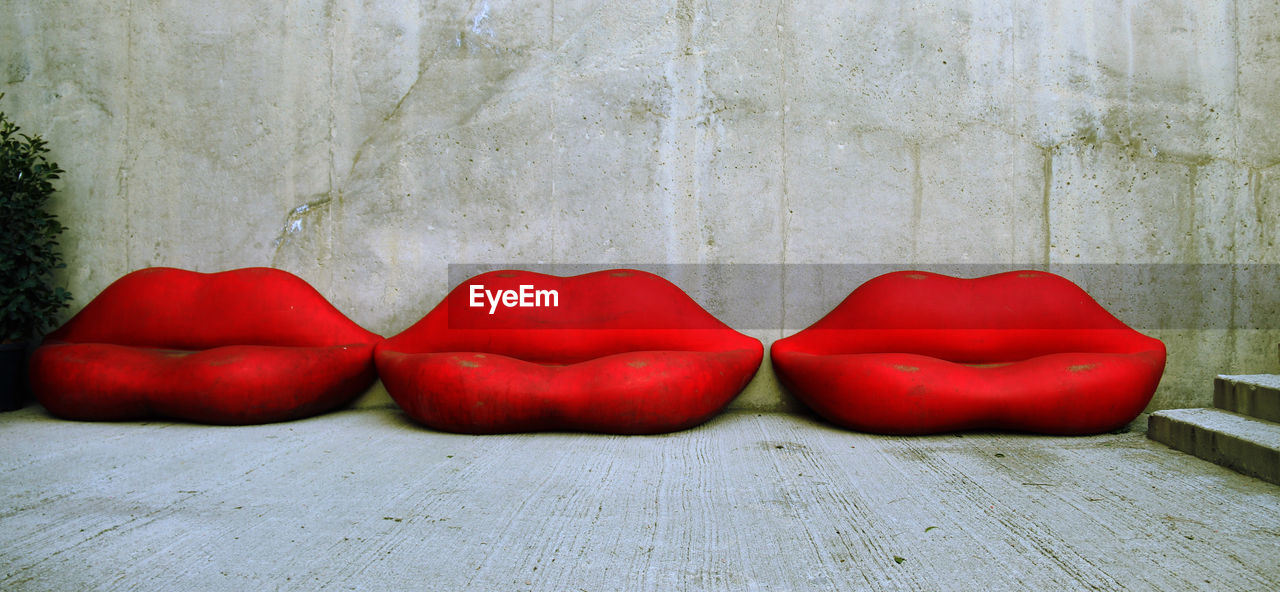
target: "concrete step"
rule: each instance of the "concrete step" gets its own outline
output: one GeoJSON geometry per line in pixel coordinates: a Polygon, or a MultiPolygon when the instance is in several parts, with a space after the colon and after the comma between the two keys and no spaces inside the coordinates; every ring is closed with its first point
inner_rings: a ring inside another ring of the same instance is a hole
{"type": "Polygon", "coordinates": [[[1280,424],[1219,409],[1207,408],[1193,408],[1157,411],[1148,417],[1148,437],[1176,449],[1229,468],[1280,485],[1280,424]]]}
{"type": "Polygon", "coordinates": [[[1214,407],[1273,422],[1280,422],[1280,375],[1266,374],[1257,375],[1220,375],[1215,378],[1213,403],[1214,407]]]}

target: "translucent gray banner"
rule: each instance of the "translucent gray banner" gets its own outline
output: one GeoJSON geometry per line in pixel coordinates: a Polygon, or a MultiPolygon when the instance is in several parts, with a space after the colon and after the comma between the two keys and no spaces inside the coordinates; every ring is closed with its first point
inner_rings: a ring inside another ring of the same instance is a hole
{"type": "Polygon", "coordinates": [[[609,269],[635,269],[659,275],[676,284],[709,312],[738,330],[800,330],[826,314],[862,283],[884,273],[906,270],[928,271],[956,277],[973,278],[1014,270],[1047,271],[1072,280],[1115,316],[1136,329],[1280,329],[1280,264],[1060,264],[1046,265],[960,264],[900,265],[896,264],[539,264],[504,263],[498,264],[449,264],[449,287],[454,287],[481,273],[499,270],[522,270],[558,276],[571,276],[609,269]]]}

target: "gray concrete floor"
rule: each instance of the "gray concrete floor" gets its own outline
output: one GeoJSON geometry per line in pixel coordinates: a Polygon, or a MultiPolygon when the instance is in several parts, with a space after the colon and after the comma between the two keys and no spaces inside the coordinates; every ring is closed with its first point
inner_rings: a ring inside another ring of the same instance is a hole
{"type": "Polygon", "coordinates": [[[478,437],[438,433],[413,425],[395,408],[359,408],[297,422],[247,427],[215,427],[168,423],[81,423],[55,420],[37,406],[0,416],[0,590],[556,590],[1275,590],[1280,587],[1280,488],[1153,443],[1138,432],[1071,438],[982,433],[902,438],[845,432],[798,415],[730,412],[697,429],[650,438],[558,433],[478,437]]]}

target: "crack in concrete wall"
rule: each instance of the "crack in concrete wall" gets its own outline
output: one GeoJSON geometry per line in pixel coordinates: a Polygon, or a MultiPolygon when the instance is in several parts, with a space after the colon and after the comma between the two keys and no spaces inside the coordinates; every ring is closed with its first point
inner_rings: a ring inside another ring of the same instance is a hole
{"type": "Polygon", "coordinates": [[[317,216],[325,215],[333,202],[333,196],[328,194],[313,197],[313,198],[289,210],[286,214],[284,223],[279,233],[272,243],[275,252],[272,258],[273,266],[277,263],[281,255],[281,250],[293,242],[296,236],[309,230],[311,226],[308,221],[317,216]]]}

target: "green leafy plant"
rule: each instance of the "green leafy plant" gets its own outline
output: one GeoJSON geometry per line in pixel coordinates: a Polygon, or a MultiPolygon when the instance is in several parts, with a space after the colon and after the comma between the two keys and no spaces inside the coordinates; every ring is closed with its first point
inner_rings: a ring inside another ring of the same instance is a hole
{"type": "Polygon", "coordinates": [[[64,171],[46,157],[49,150],[44,139],[19,132],[20,128],[0,112],[0,342],[20,341],[33,338],[53,324],[59,311],[69,306],[70,293],[53,283],[53,271],[65,267],[58,249],[58,236],[66,229],[45,207],[54,191],[52,183],[64,171]]]}

